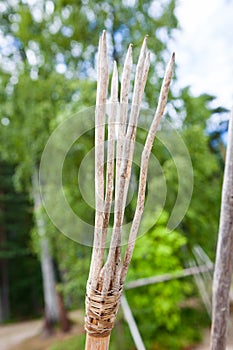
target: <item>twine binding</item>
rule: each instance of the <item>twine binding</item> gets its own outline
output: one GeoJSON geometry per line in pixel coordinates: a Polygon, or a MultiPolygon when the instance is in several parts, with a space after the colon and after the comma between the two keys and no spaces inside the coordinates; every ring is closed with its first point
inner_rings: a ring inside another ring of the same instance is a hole
{"type": "Polygon", "coordinates": [[[116,316],[120,303],[120,299],[122,292],[122,286],[117,290],[111,290],[106,293],[103,293],[100,291],[92,289],[90,285],[87,287],[86,302],[85,329],[88,333],[94,337],[105,337],[109,335],[114,326],[114,323],[116,316]]]}

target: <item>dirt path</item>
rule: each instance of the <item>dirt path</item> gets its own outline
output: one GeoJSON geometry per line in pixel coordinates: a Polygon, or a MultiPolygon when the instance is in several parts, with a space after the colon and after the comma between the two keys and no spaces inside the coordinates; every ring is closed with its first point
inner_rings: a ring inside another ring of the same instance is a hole
{"type": "MultiPolygon", "coordinates": [[[[43,320],[35,320],[7,325],[0,326],[0,350],[15,350],[20,343],[28,339],[38,335],[41,331],[43,326],[43,320]]],[[[74,311],[69,313],[69,318],[75,322],[81,323],[83,318],[83,314],[79,311],[74,311]]]]}
{"type": "Polygon", "coordinates": [[[24,322],[13,324],[0,326],[0,349],[3,350],[10,350],[14,348],[18,344],[24,340],[28,338],[32,337],[39,333],[41,330],[43,325],[42,320],[34,320],[32,321],[24,322]]]}

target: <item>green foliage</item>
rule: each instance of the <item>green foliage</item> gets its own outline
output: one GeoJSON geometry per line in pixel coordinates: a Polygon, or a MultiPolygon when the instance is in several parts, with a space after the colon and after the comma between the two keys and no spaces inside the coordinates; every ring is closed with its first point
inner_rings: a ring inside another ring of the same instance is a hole
{"type": "Polygon", "coordinates": [[[2,16],[5,20],[1,23],[0,28],[13,44],[9,46],[9,53],[4,53],[2,57],[1,82],[0,111],[11,123],[1,131],[5,146],[2,152],[5,159],[18,163],[16,182],[18,186],[23,182],[27,187],[34,164],[38,162],[49,135],[56,124],[54,120],[64,110],[64,106],[70,103],[77,106],[82,100],[82,106],[93,105],[95,100],[94,96],[95,92],[93,81],[95,77],[94,64],[99,34],[105,27],[108,31],[111,56],[122,63],[126,49],[130,41],[135,45],[134,54],[137,58],[142,38],[148,33],[152,38],[148,44],[150,49],[153,53],[151,69],[147,90],[148,99],[152,102],[157,94],[160,83],[157,79],[156,67],[160,62],[164,67],[164,53],[166,49],[166,41],[172,37],[173,29],[177,28],[177,21],[174,13],[175,1],[171,0],[158,5],[157,13],[152,12],[153,0],[146,3],[137,0],[134,4],[126,4],[119,1],[110,1],[68,2],[62,0],[47,2],[43,1],[39,3],[16,2],[13,7],[8,2],[2,6],[2,16]],[[72,103],[76,99],[79,103],[72,103]]]}
{"type": "MultiPolygon", "coordinates": [[[[179,305],[186,295],[192,292],[192,284],[183,280],[172,280],[172,281],[141,287],[137,289],[130,290],[126,293],[143,337],[148,345],[148,348],[151,348],[155,334],[159,334],[161,331],[174,335],[181,322],[181,310],[179,305]]],[[[175,231],[169,232],[166,227],[168,217],[167,213],[163,212],[155,227],[141,238],[137,241],[132,262],[130,268],[128,276],[128,280],[132,280],[144,277],[148,277],[178,271],[183,268],[180,258],[180,250],[183,245],[186,244],[186,240],[179,232],[175,231]]]]}
{"type": "Polygon", "coordinates": [[[222,171],[215,154],[211,150],[209,146],[209,140],[199,125],[195,125],[184,131],[183,135],[190,153],[193,165],[194,175],[194,188],[191,203],[188,211],[182,223],[190,244],[194,244],[199,243],[207,252],[212,260],[214,256],[217,235],[221,198],[221,193],[222,171]]]}
{"type": "Polygon", "coordinates": [[[67,306],[74,308],[82,308],[84,307],[86,288],[86,284],[88,276],[90,259],[91,249],[90,247],[86,247],[75,242],[57,232],[56,237],[56,242],[54,246],[53,246],[56,259],[59,265],[59,269],[62,282],[60,286],[67,302],[67,306]]]}
{"type": "MultiPolygon", "coordinates": [[[[221,163],[210,145],[210,137],[206,131],[206,125],[212,114],[216,112],[209,103],[213,101],[213,97],[204,94],[200,96],[196,97],[191,96],[188,88],[182,90],[180,95],[182,99],[179,107],[177,111],[176,119],[171,119],[171,123],[174,127],[178,131],[186,146],[192,163],[192,169],[194,178],[192,198],[187,212],[179,226],[179,230],[184,234],[187,239],[187,243],[190,249],[196,244],[200,244],[213,261],[214,257],[219,218],[221,195],[221,187],[223,171],[221,163]],[[176,124],[180,117],[180,127],[176,127],[176,124]]],[[[162,166],[167,186],[167,194],[165,206],[165,210],[170,214],[175,204],[179,188],[179,181],[175,159],[179,154],[172,157],[162,143],[156,140],[153,151],[162,166]]],[[[182,196],[185,198],[186,194],[186,187],[190,185],[188,181],[183,190],[182,196]]],[[[174,99],[172,103],[177,104],[174,99]]],[[[186,178],[183,178],[184,183],[186,178]]]]}
{"type": "MultiPolygon", "coordinates": [[[[221,164],[210,146],[210,137],[206,132],[206,123],[215,111],[210,104],[215,97],[204,94],[197,97],[191,97],[188,87],[182,91],[181,95],[184,102],[185,117],[183,123],[181,134],[189,151],[193,167],[194,181],[194,185],[191,203],[187,213],[182,222],[182,230],[188,239],[190,246],[197,243],[201,245],[212,259],[214,259],[216,240],[218,230],[218,226],[221,197],[221,187],[223,171],[221,164]]],[[[172,176],[172,167],[168,166],[169,168],[167,172],[172,176]]],[[[174,181],[170,178],[171,188],[174,181]]]]}
{"type": "MultiPolygon", "coordinates": [[[[199,341],[201,328],[208,324],[208,317],[202,309],[197,311],[181,305],[182,302],[192,296],[195,291],[192,280],[184,278],[146,286],[130,290],[126,290],[126,296],[131,307],[142,337],[147,349],[155,350],[158,349],[169,350],[167,349],[177,350],[199,341]]],[[[177,231],[169,232],[166,228],[168,214],[163,212],[155,227],[142,237],[137,240],[134,254],[128,275],[127,281],[135,280],[141,278],[170,273],[183,269],[180,249],[188,242],[181,233],[177,231]]]]}
{"type": "Polygon", "coordinates": [[[191,95],[189,87],[187,87],[181,91],[181,95],[180,97],[182,100],[184,105],[184,109],[186,113],[186,115],[183,124],[184,127],[192,127],[195,125],[199,125],[202,129],[203,130],[206,126],[206,121],[210,118],[212,113],[214,112],[210,106],[212,101],[216,98],[215,97],[207,94],[203,94],[197,97],[194,97],[191,95]]]}
{"type": "Polygon", "coordinates": [[[51,132],[50,122],[55,119],[58,112],[62,106],[69,101],[67,94],[71,95],[67,86],[59,74],[51,74],[48,78],[32,81],[26,73],[19,77],[19,80],[13,91],[11,96],[5,96],[5,100],[2,107],[5,118],[8,118],[10,124],[2,129],[2,135],[5,147],[2,150],[3,157],[18,164],[17,171],[15,179],[17,179],[16,184],[20,185],[20,180],[29,184],[31,180],[33,166],[39,161],[43,149],[51,132]],[[63,92],[64,87],[66,90],[66,96],[63,92]]]}

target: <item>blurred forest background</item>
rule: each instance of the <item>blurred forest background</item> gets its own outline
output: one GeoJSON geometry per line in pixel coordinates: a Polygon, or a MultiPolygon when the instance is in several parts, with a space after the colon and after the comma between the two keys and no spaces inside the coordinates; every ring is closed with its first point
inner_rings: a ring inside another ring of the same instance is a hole
{"type": "MultiPolygon", "coordinates": [[[[71,115],[84,108],[95,105],[96,73],[95,66],[98,41],[101,31],[106,28],[109,47],[109,61],[116,60],[120,68],[129,43],[133,42],[135,63],[144,35],[149,34],[148,46],[151,53],[151,65],[144,100],[145,105],[154,110],[166,64],[171,53],[169,49],[175,32],[181,30],[175,14],[176,0],[156,1],[127,0],[123,1],[59,0],[9,0],[0,2],[0,136],[1,140],[0,161],[0,323],[34,318],[45,314],[46,322],[50,325],[60,321],[59,310],[84,309],[85,286],[88,274],[91,248],[78,244],[60,233],[48,218],[39,199],[36,181],[41,156],[47,140],[54,129],[71,115]]],[[[186,215],[175,231],[168,233],[166,225],[177,196],[177,172],[172,158],[158,141],[153,150],[161,165],[167,181],[167,199],[158,222],[138,241],[127,281],[181,270],[188,266],[194,247],[199,244],[214,262],[219,215],[221,189],[225,152],[224,135],[227,129],[227,123],[215,123],[216,116],[228,112],[223,106],[213,107],[214,96],[206,94],[192,97],[189,86],[178,90],[175,75],[165,116],[179,132],[186,144],[193,164],[194,184],[192,199],[186,215]]],[[[191,300],[198,298],[198,289],[192,277],[129,290],[126,294],[147,348],[152,349],[180,349],[199,340],[200,331],[208,322],[207,312],[201,306],[191,307],[191,300]]],[[[93,222],[95,212],[84,200],[77,184],[78,169],[84,157],[93,146],[94,131],[90,131],[69,150],[63,169],[64,189],[69,202],[75,212],[87,222],[93,222]]],[[[120,341],[124,349],[134,349],[127,326],[120,313],[113,341],[112,349],[116,348],[120,341]]],[[[132,218],[133,203],[127,207],[128,220],[132,218]]],[[[139,132],[137,137],[143,141],[144,135],[139,132]]]]}

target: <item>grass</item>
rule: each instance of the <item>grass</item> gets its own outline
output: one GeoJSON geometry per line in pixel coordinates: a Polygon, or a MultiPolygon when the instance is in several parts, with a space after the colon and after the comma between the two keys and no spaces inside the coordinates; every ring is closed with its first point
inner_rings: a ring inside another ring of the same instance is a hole
{"type": "Polygon", "coordinates": [[[71,350],[84,349],[85,343],[85,335],[83,334],[84,335],[74,336],[61,342],[57,342],[47,349],[50,350],[62,350],[67,349],[71,350]]]}

